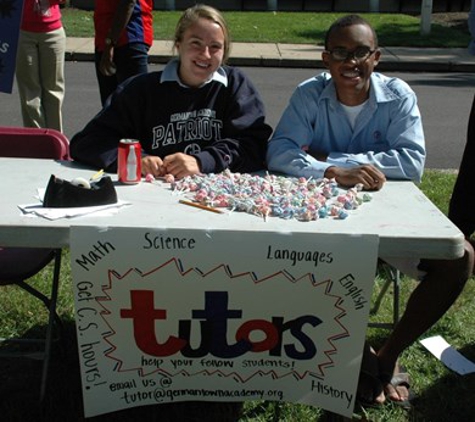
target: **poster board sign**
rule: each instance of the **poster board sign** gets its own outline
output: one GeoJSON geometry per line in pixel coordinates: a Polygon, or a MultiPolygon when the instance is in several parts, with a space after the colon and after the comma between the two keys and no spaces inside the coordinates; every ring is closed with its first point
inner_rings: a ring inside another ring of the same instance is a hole
{"type": "Polygon", "coordinates": [[[378,236],[363,236],[200,230],[73,227],[71,233],[71,258],[85,415],[89,417],[130,407],[191,400],[216,401],[272,400],[310,404],[347,416],[352,414],[378,254],[378,236]]]}
{"type": "Polygon", "coordinates": [[[2,0],[0,3],[0,92],[11,93],[12,89],[16,65],[16,58],[20,26],[21,22],[23,4],[23,0],[2,0]]]}

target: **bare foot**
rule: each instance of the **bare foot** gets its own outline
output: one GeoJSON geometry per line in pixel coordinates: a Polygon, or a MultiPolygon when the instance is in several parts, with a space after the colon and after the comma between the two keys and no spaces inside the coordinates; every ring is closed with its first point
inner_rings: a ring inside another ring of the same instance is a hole
{"type": "Polygon", "coordinates": [[[409,403],[410,398],[410,380],[409,376],[399,364],[396,364],[396,366],[392,372],[380,372],[380,378],[383,385],[384,393],[388,399],[394,402],[405,403],[409,403]]]}

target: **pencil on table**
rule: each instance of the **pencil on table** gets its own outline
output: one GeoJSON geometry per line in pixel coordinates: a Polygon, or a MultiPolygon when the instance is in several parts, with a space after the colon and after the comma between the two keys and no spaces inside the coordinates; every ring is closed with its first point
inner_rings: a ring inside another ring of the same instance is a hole
{"type": "Polygon", "coordinates": [[[104,172],[104,170],[102,169],[100,170],[93,175],[90,179],[90,181],[94,181],[96,179],[101,178],[104,172]]]}
{"type": "Polygon", "coordinates": [[[179,203],[191,206],[204,210],[210,211],[215,213],[219,213],[220,214],[224,212],[221,210],[194,202],[186,200],[181,199],[180,201],[179,199],[179,203]]]}

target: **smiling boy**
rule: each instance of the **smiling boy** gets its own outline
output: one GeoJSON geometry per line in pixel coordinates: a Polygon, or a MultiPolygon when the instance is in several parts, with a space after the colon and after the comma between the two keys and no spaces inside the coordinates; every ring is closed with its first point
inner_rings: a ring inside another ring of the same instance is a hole
{"type": "Polygon", "coordinates": [[[381,55],[376,34],[370,25],[358,15],[349,15],[338,20],[330,27],[325,40],[325,50],[322,54],[323,61],[329,72],[325,72],[300,84],[292,96],[270,142],[267,156],[268,168],[296,176],[335,178],[340,184],[350,186],[361,182],[367,190],[380,190],[386,178],[420,180],[425,160],[425,142],[421,118],[415,94],[404,81],[373,72],[379,61],[381,55]]]}

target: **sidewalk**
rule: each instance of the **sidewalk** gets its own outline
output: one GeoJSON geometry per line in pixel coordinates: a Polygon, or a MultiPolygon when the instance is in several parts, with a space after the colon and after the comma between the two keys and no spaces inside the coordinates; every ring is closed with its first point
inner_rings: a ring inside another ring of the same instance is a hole
{"type": "MultiPolygon", "coordinates": [[[[471,56],[465,48],[444,49],[432,48],[382,47],[382,57],[377,70],[384,71],[414,71],[437,72],[475,72],[475,56],[471,56]]],[[[321,56],[322,46],[294,44],[232,43],[230,64],[240,66],[322,68],[321,56]]],[[[72,61],[93,61],[93,40],[89,38],[67,38],[67,48],[66,59],[72,61]]],[[[166,63],[173,55],[171,41],[155,40],[149,54],[151,63],[166,63]]]]}

